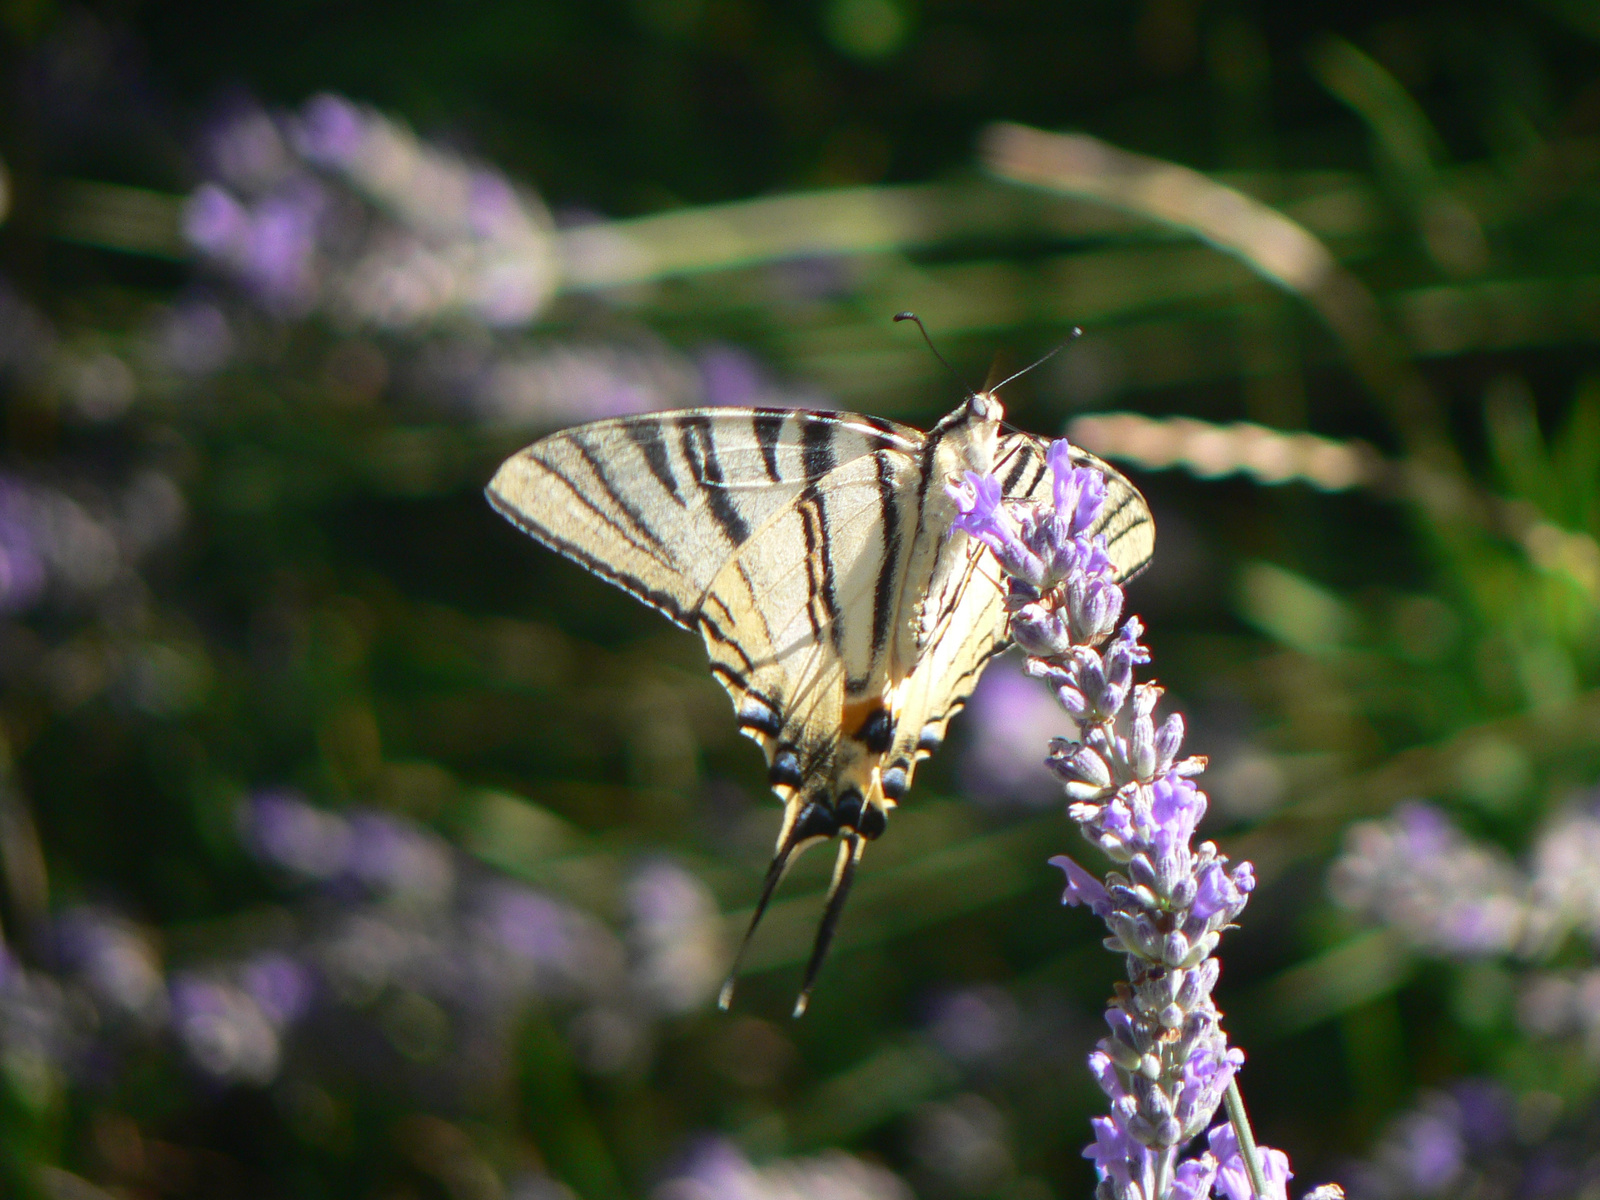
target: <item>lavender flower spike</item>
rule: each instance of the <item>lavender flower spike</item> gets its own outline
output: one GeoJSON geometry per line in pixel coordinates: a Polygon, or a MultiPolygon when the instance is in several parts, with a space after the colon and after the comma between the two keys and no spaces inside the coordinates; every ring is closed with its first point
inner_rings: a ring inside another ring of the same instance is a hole
{"type": "MultiPolygon", "coordinates": [[[[1250,863],[1230,864],[1213,843],[1193,841],[1208,801],[1192,780],[1206,767],[1203,757],[1179,757],[1185,729],[1180,716],[1155,719],[1161,688],[1135,681],[1134,669],[1150,659],[1138,617],[1121,620],[1124,598],[1102,538],[1093,533],[1108,490],[1099,470],[1074,465],[1068,443],[1058,440],[1048,451],[1053,506],[1004,499],[998,480],[973,473],[946,488],[959,510],[953,526],[988,546],[1007,575],[1012,636],[1028,655],[1027,673],[1048,681],[1079,728],[1077,738],[1053,740],[1047,763],[1062,780],[1079,831],[1116,865],[1101,881],[1066,855],[1049,860],[1067,875],[1063,903],[1086,906],[1107,923],[1107,947],[1126,956],[1129,986],[1119,988],[1106,1013],[1108,1028],[1088,1063],[1109,1104],[1109,1116],[1093,1119],[1094,1142],[1085,1150],[1100,1176],[1096,1200],[1286,1200],[1290,1169],[1285,1154],[1254,1146],[1234,1079],[1245,1055],[1229,1045],[1211,995],[1219,974],[1217,943],[1245,907],[1255,882],[1250,863]],[[1183,1150],[1209,1127],[1209,1149],[1182,1159],[1183,1150]],[[1226,1097],[1230,1122],[1210,1127],[1226,1097]]],[[[1343,1191],[1326,1184],[1306,1200],[1336,1200],[1343,1191]]]]}

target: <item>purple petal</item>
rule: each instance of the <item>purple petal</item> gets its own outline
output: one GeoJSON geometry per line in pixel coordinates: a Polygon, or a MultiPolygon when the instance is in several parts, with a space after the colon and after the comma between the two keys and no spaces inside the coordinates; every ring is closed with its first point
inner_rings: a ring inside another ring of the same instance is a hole
{"type": "Polygon", "coordinates": [[[1110,898],[1103,884],[1068,856],[1060,855],[1050,858],[1049,863],[1063,870],[1066,877],[1066,886],[1063,896],[1063,904],[1088,906],[1097,916],[1104,918],[1111,910],[1110,898]]]}

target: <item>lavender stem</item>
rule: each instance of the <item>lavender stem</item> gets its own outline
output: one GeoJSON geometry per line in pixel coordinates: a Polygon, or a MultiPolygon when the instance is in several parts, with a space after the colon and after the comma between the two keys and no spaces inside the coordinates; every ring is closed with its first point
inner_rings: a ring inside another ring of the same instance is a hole
{"type": "Polygon", "coordinates": [[[1266,1179],[1260,1161],[1252,1130],[1236,1078],[1230,1078],[1224,1097],[1225,1107],[1239,1145],[1240,1153],[1246,1167],[1254,1196],[1260,1200],[1268,1195],[1266,1179]]]}

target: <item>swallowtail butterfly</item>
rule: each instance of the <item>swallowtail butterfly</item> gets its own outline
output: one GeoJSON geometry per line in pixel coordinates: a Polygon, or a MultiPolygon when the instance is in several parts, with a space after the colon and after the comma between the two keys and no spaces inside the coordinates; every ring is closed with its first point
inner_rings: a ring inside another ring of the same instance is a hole
{"type": "MultiPolygon", "coordinates": [[[[936,750],[987,661],[1007,645],[1004,585],[992,554],[950,524],[957,512],[943,485],[968,470],[994,473],[1008,498],[1049,500],[1048,439],[1001,428],[1002,404],[989,391],[974,394],[926,433],[892,421],[847,413],[756,408],[697,409],[596,421],[546,437],[506,460],[486,489],[491,504],[518,528],[704,637],[712,672],[731,695],[741,730],[761,745],[785,816],[745,944],[796,854],[816,842],[840,838],[837,864],[795,1012],[803,1013],[866,843],[884,833],[888,812],[905,796],[918,761],[936,750]]],[[[1121,474],[1086,452],[1074,451],[1075,461],[1105,473],[1108,495],[1095,526],[1122,579],[1144,567],[1153,550],[1154,526],[1143,497],[1121,474]]],[[[732,974],[720,1002],[731,998],[732,974]]]]}

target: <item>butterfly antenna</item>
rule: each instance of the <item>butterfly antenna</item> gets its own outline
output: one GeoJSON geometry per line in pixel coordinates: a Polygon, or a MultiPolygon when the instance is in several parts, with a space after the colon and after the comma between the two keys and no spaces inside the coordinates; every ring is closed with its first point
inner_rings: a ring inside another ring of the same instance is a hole
{"type": "Polygon", "coordinates": [[[731,1005],[739,970],[757,927],[762,919],[777,888],[800,849],[815,836],[802,828],[799,822],[793,822],[788,827],[767,871],[759,898],[748,927],[730,968],[728,976],[719,994],[717,1006],[725,1012],[731,1005]]]}
{"type": "Polygon", "coordinates": [[[842,910],[851,888],[857,866],[864,850],[865,840],[851,833],[842,840],[827,898],[823,917],[818,929],[812,953],[807,966],[802,987],[792,1014],[795,1019],[803,1016],[807,1009],[816,978],[826,957],[835,933],[842,910]]]}
{"type": "Polygon", "coordinates": [[[1066,338],[1054,348],[1039,359],[988,389],[992,393],[997,391],[1011,382],[1048,361],[1064,349],[1068,345],[1082,335],[1082,328],[1074,326],[1066,338]]]}
{"type": "Polygon", "coordinates": [[[894,322],[911,321],[917,325],[928,347],[935,357],[947,370],[967,394],[973,394],[972,389],[968,386],[955,369],[940,353],[934,345],[921,319],[914,313],[910,311],[904,311],[893,315],[894,322]]]}

